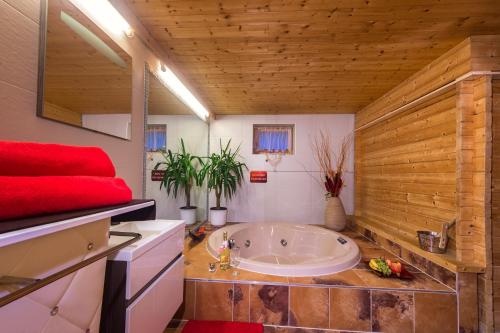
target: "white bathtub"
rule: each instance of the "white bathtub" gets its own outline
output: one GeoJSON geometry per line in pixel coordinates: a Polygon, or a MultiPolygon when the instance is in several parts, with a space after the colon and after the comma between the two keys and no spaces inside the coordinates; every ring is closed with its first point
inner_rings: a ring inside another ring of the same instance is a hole
{"type": "Polygon", "coordinates": [[[207,241],[207,249],[211,255],[217,258],[217,249],[222,242],[223,232],[227,230],[229,239],[233,239],[240,248],[241,256],[239,268],[254,272],[282,276],[315,276],[331,274],[349,269],[357,265],[360,259],[359,249],[353,240],[339,233],[316,226],[306,225],[298,225],[282,223],[241,223],[224,227],[212,233],[207,241]]]}

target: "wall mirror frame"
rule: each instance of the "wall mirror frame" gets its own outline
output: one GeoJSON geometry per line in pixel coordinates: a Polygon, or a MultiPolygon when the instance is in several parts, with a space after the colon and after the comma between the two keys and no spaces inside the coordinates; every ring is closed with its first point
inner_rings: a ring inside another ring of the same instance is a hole
{"type": "MultiPolygon", "coordinates": [[[[168,196],[164,188],[160,189],[160,180],[153,180],[153,172],[155,164],[163,160],[162,153],[170,149],[173,153],[178,151],[181,139],[183,139],[186,149],[189,153],[204,158],[209,155],[209,136],[210,132],[209,123],[202,120],[161,82],[161,79],[148,63],[145,63],[144,74],[144,123],[145,143],[143,165],[143,197],[156,200],[158,218],[171,219],[177,219],[181,218],[180,208],[186,204],[184,193],[180,192],[175,200],[172,195],[168,196]],[[165,132],[159,134],[159,139],[155,139],[156,130],[165,132]]],[[[191,194],[191,204],[197,206],[196,213],[196,222],[205,222],[208,218],[208,191],[205,184],[200,187],[194,187],[191,194]]]]}
{"type": "Polygon", "coordinates": [[[69,0],[41,0],[38,77],[37,96],[37,116],[57,122],[130,141],[132,136],[132,57],[117,44],[107,33],[102,30],[74,4],[69,0]]]}

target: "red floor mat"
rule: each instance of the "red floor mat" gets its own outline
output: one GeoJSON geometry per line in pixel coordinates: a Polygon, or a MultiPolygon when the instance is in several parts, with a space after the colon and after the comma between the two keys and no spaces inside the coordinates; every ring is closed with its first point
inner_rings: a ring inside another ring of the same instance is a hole
{"type": "Polygon", "coordinates": [[[221,321],[209,321],[189,320],[183,329],[182,333],[263,333],[263,324],[253,323],[229,322],[221,321]]]}

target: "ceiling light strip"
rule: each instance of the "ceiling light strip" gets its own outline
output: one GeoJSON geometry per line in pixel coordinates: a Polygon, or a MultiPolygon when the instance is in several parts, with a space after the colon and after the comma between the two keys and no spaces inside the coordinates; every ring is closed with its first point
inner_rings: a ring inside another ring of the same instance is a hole
{"type": "Polygon", "coordinates": [[[114,7],[108,0],[71,0],[75,3],[81,8],[85,9],[89,13],[91,13],[92,17],[96,20],[102,25],[106,27],[116,34],[125,33],[129,37],[133,37],[133,29],[129,24],[123,17],[114,7]]]}
{"type": "Polygon", "coordinates": [[[199,117],[204,121],[208,120],[210,113],[197,99],[189,90],[169,68],[163,64],[160,64],[159,68],[157,71],[158,76],[163,84],[178,98],[186,105],[199,117]]]}

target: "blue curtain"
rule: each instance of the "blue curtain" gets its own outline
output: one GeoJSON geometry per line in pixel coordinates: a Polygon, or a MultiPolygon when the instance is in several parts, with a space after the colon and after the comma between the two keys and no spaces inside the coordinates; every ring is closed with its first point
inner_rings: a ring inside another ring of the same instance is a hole
{"type": "Polygon", "coordinates": [[[289,147],[288,148],[289,137],[289,132],[284,130],[278,130],[274,131],[270,130],[259,131],[259,135],[258,148],[260,150],[264,150],[272,152],[276,152],[280,151],[282,152],[286,151],[289,147]]]}
{"type": "Polygon", "coordinates": [[[146,151],[154,151],[154,133],[152,130],[148,129],[146,133],[146,151]]]}
{"type": "Polygon", "coordinates": [[[146,151],[153,151],[166,150],[166,125],[148,125],[146,133],[146,151]]]}
{"type": "Polygon", "coordinates": [[[156,150],[166,150],[166,135],[165,131],[157,131],[156,134],[156,150]]]}

